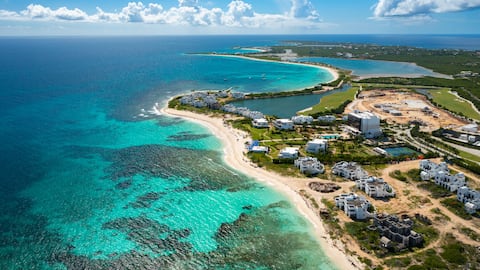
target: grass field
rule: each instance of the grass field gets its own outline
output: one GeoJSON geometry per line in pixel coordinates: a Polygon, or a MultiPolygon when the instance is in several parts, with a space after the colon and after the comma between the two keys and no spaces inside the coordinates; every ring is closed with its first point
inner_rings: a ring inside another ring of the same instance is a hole
{"type": "Polygon", "coordinates": [[[353,86],[348,90],[344,92],[340,92],[334,93],[333,94],[322,97],[319,104],[313,106],[312,109],[304,112],[301,114],[309,115],[317,113],[325,112],[336,108],[343,104],[346,100],[350,100],[352,101],[355,99],[355,95],[359,88],[355,86],[353,86]]]}
{"type": "Polygon", "coordinates": [[[447,110],[461,114],[471,119],[480,120],[480,114],[473,109],[472,105],[462,98],[460,98],[450,92],[446,87],[442,89],[436,89],[428,91],[432,97],[434,102],[446,108],[447,110]]]}

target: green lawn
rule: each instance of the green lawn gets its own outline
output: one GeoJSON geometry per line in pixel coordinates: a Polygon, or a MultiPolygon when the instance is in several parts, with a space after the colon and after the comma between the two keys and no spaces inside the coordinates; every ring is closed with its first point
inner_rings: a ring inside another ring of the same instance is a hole
{"type": "Polygon", "coordinates": [[[480,120],[480,115],[473,109],[472,105],[462,98],[460,98],[451,93],[446,87],[441,89],[433,89],[429,91],[432,96],[434,102],[441,105],[450,111],[455,112],[476,120],[480,120]]]}
{"type": "Polygon", "coordinates": [[[351,87],[348,91],[342,92],[338,92],[322,97],[319,104],[313,106],[311,110],[307,111],[306,111],[302,114],[310,115],[314,114],[328,111],[336,108],[343,104],[346,100],[351,100],[352,102],[355,98],[355,95],[359,88],[355,86],[351,87]]]}

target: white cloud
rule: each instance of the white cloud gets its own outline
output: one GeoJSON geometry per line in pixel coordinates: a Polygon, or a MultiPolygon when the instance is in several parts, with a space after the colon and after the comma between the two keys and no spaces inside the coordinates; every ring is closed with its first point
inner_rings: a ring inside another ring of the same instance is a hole
{"type": "Polygon", "coordinates": [[[291,0],[291,2],[292,6],[290,11],[291,15],[295,18],[307,18],[313,20],[318,20],[320,17],[318,12],[314,7],[311,1],[305,0],[291,0]]]}
{"type": "Polygon", "coordinates": [[[64,7],[54,10],[46,6],[30,4],[25,10],[18,12],[0,10],[0,20],[13,20],[72,21],[97,22],[124,23],[138,23],[195,26],[240,27],[258,28],[259,27],[273,28],[290,27],[317,28],[321,27],[319,18],[319,14],[310,1],[304,0],[291,0],[291,8],[289,12],[282,14],[256,13],[252,4],[239,0],[233,0],[223,9],[218,7],[206,8],[200,5],[198,0],[178,0],[178,6],[165,9],[162,5],[155,3],[144,4],[140,2],[130,2],[118,12],[107,12],[98,6],[95,13],[90,15],[78,8],[70,9],[64,7]]]}
{"type": "Polygon", "coordinates": [[[89,17],[85,12],[77,8],[72,10],[65,7],[60,8],[55,10],[53,10],[47,7],[43,7],[42,5],[38,5],[30,4],[27,8],[20,13],[20,15],[28,18],[37,19],[51,19],[53,18],[61,20],[85,20],[89,17]]]}
{"type": "Polygon", "coordinates": [[[457,12],[476,8],[480,8],[480,0],[379,0],[378,3],[373,6],[373,18],[387,18],[406,17],[429,18],[428,14],[437,13],[457,12]]]}

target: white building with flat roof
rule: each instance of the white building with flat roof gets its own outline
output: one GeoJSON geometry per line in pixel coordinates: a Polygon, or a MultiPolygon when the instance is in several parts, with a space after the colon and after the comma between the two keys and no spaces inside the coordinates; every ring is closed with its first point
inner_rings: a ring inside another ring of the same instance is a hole
{"type": "Polygon", "coordinates": [[[356,180],[356,187],[359,189],[363,190],[368,196],[376,198],[394,197],[395,193],[393,189],[389,184],[385,182],[383,178],[379,178],[372,176],[369,177],[356,180]]]}
{"type": "Polygon", "coordinates": [[[382,133],[380,126],[380,118],[371,112],[365,111],[367,112],[354,111],[356,112],[349,113],[347,119],[349,125],[359,130],[365,138],[372,138],[380,136],[382,133]]]}
{"type": "Polygon", "coordinates": [[[353,219],[363,220],[374,216],[374,213],[367,212],[370,206],[370,202],[363,197],[358,195],[354,193],[350,193],[348,194],[342,194],[335,197],[335,203],[337,207],[345,212],[347,216],[353,219]]]}
{"type": "Polygon", "coordinates": [[[465,186],[458,188],[457,195],[457,200],[460,201],[465,204],[465,210],[470,214],[472,214],[479,210],[480,210],[480,191],[474,190],[465,186]]]}
{"type": "Polygon", "coordinates": [[[298,148],[294,147],[287,147],[280,150],[278,158],[288,159],[293,159],[298,158],[299,150],[298,148]]]}
{"type": "Polygon", "coordinates": [[[333,115],[327,115],[323,116],[320,116],[316,119],[320,122],[328,122],[330,123],[335,121],[336,119],[337,118],[333,115]]]}
{"type": "Polygon", "coordinates": [[[421,171],[420,175],[421,179],[425,181],[429,181],[430,179],[434,179],[434,183],[452,192],[456,191],[461,187],[465,186],[466,182],[465,177],[463,173],[458,173],[454,175],[451,175],[447,165],[444,161],[438,164],[437,164],[429,160],[421,160],[419,166],[421,171]]]}
{"type": "Polygon", "coordinates": [[[293,130],[294,128],[294,124],[292,120],[288,119],[276,119],[273,123],[275,127],[281,130],[293,130]]]}
{"type": "Polygon", "coordinates": [[[256,128],[269,128],[269,124],[268,120],[267,120],[264,118],[258,118],[260,119],[256,119],[252,120],[252,126],[256,128]]]}
{"type": "Polygon", "coordinates": [[[300,124],[298,125],[307,124],[311,124],[313,121],[313,117],[311,116],[300,115],[298,116],[294,116],[290,119],[292,120],[294,124],[300,124]]]}
{"type": "Polygon", "coordinates": [[[314,175],[324,173],[325,169],[324,170],[324,165],[317,160],[317,158],[309,157],[303,157],[296,159],[294,163],[295,166],[300,169],[300,172],[306,174],[310,175],[314,175]]]}
{"type": "Polygon", "coordinates": [[[306,152],[310,153],[314,153],[316,154],[320,152],[326,152],[326,151],[328,148],[328,141],[324,139],[315,139],[311,141],[309,141],[307,142],[306,147],[306,152]]]}
{"type": "Polygon", "coordinates": [[[369,176],[368,174],[361,166],[354,162],[350,162],[343,161],[336,163],[332,168],[332,173],[339,176],[352,180],[357,180],[361,179],[366,178],[369,176]]]}

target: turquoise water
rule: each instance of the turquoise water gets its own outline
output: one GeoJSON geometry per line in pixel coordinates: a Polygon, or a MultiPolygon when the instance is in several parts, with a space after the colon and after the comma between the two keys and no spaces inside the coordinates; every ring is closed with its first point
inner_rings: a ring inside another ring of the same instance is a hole
{"type": "Polygon", "coordinates": [[[422,76],[445,77],[445,75],[439,74],[425,68],[409,63],[372,60],[349,59],[322,57],[307,57],[303,58],[299,58],[299,62],[314,62],[323,63],[347,70],[352,70],[354,75],[361,76],[422,76]]]}
{"type": "Polygon", "coordinates": [[[396,157],[404,155],[416,155],[420,154],[420,153],[410,148],[406,147],[391,147],[389,148],[383,148],[388,154],[394,157],[396,157]]]}
{"type": "Polygon", "coordinates": [[[348,90],[351,86],[345,86],[340,89],[335,90],[318,94],[299,95],[295,96],[260,99],[256,99],[240,100],[231,103],[238,107],[246,107],[252,110],[259,111],[263,113],[268,115],[272,115],[283,118],[289,118],[295,115],[299,111],[310,107],[319,103],[322,97],[338,92],[343,92],[348,90]]]}
{"type": "Polygon", "coordinates": [[[208,130],[199,125],[176,118],[159,115],[150,109],[157,103],[163,104],[170,96],[194,89],[223,89],[231,87],[244,91],[280,90],[295,85],[291,76],[305,73],[315,79],[305,84],[317,84],[318,70],[313,68],[219,57],[194,56],[186,53],[221,49],[247,43],[256,44],[241,37],[183,37],[119,38],[35,38],[3,39],[0,43],[0,116],[0,152],[0,269],[296,269],[335,269],[313,237],[311,226],[281,194],[226,166],[222,159],[222,145],[208,130]],[[266,73],[267,80],[236,78],[247,73],[253,75],[266,73]],[[286,79],[268,80],[271,73],[286,79]]]}

